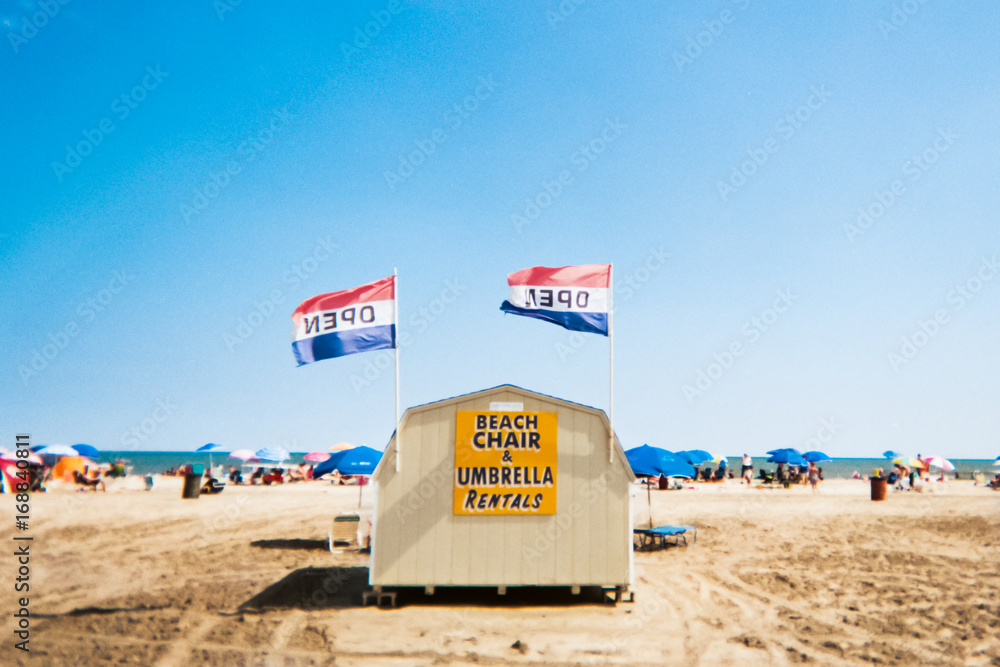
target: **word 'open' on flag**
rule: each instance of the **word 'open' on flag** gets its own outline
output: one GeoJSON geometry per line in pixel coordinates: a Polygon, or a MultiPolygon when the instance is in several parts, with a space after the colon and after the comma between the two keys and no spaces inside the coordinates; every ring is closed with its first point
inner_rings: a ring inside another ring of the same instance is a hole
{"type": "Polygon", "coordinates": [[[321,360],[363,352],[396,347],[395,306],[395,275],[347,290],[318,295],[301,302],[292,315],[293,323],[292,350],[299,366],[321,360]]]}
{"type": "Polygon", "coordinates": [[[503,312],[544,320],[574,331],[595,333],[607,336],[609,329],[608,316],[611,266],[607,264],[596,264],[553,268],[545,267],[531,267],[509,274],[507,280],[510,287],[510,300],[504,301],[500,308],[503,312]]]}

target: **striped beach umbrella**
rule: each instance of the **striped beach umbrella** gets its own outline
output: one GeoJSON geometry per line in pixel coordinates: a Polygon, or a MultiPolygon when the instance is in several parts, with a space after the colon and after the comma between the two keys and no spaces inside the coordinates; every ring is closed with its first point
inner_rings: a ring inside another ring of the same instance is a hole
{"type": "Polygon", "coordinates": [[[936,456],[932,456],[924,459],[924,462],[931,466],[933,466],[945,471],[951,471],[955,470],[955,466],[948,460],[942,457],[936,456]]]}

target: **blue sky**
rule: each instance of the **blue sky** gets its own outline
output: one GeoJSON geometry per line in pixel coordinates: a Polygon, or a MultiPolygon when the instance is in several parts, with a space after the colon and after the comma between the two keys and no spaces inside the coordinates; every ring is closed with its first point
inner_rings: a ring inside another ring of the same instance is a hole
{"type": "Polygon", "coordinates": [[[814,7],[791,2],[559,3],[360,2],[343,5],[206,1],[163,6],[24,2],[2,5],[4,104],[2,253],[3,441],[28,431],[36,442],[87,442],[102,449],[188,450],[213,440],[233,449],[283,445],[297,451],[322,450],[340,441],[383,447],[393,429],[393,378],[387,353],[368,353],[296,368],[290,347],[291,311],[303,299],[399,273],[401,331],[411,335],[401,354],[401,401],[406,407],[505,383],[608,409],[608,341],[500,312],[508,273],[528,266],[613,263],[615,275],[615,423],[623,444],[758,454],[775,447],[820,448],[834,456],[876,456],[885,449],[969,459],[999,455],[1000,284],[997,177],[1000,97],[996,3],[848,2],[814,7]]]}

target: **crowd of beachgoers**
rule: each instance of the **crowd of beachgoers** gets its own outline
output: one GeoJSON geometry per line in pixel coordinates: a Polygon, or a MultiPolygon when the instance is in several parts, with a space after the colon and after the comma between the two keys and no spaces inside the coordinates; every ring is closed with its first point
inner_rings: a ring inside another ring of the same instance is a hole
{"type": "MultiPolygon", "coordinates": [[[[824,479],[823,467],[811,462],[804,466],[779,463],[771,472],[763,468],[755,472],[752,458],[744,454],[739,478],[741,484],[761,486],[779,485],[785,487],[796,485],[811,485],[815,490],[824,479]]],[[[889,472],[877,467],[870,476],[855,470],[851,478],[867,482],[873,477],[885,478],[889,487],[898,491],[909,490],[921,492],[938,483],[964,479],[959,471],[932,473],[930,466],[921,460],[922,465],[908,466],[897,462],[889,472]]],[[[724,457],[713,470],[712,465],[694,467],[696,473],[692,481],[702,483],[717,483],[736,479],[737,476],[724,457]]],[[[973,481],[973,486],[983,486],[1000,490],[1000,471],[988,480],[986,475],[977,470],[966,477],[973,481]]],[[[654,477],[645,479],[644,483],[657,485],[661,488],[670,488],[669,480],[654,477]]],[[[681,484],[675,482],[672,488],[681,488],[681,484]]]]}

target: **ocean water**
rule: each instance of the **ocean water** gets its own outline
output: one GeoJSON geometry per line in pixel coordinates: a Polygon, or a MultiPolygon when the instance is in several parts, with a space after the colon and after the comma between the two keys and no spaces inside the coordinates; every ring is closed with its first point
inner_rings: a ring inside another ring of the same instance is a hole
{"type": "MultiPolygon", "coordinates": [[[[161,473],[171,468],[190,463],[209,464],[209,455],[206,453],[129,451],[104,451],[99,461],[111,463],[120,458],[133,467],[130,473],[140,475],[161,473]]],[[[818,465],[823,469],[824,479],[850,479],[855,471],[863,475],[871,475],[875,468],[880,467],[891,471],[891,462],[884,458],[839,458],[818,465]]],[[[951,459],[961,477],[968,479],[974,471],[978,470],[986,474],[1000,472],[1000,466],[994,468],[992,460],[970,459],[951,459]]],[[[212,454],[212,459],[215,465],[242,465],[241,461],[229,458],[226,452],[212,454]]],[[[773,472],[777,464],[766,464],[766,457],[754,457],[755,475],[763,467],[767,470],[773,472]]],[[[741,462],[739,457],[728,457],[728,466],[735,474],[739,474],[741,462]]],[[[304,453],[293,453],[285,467],[303,462],[304,453]]]]}

